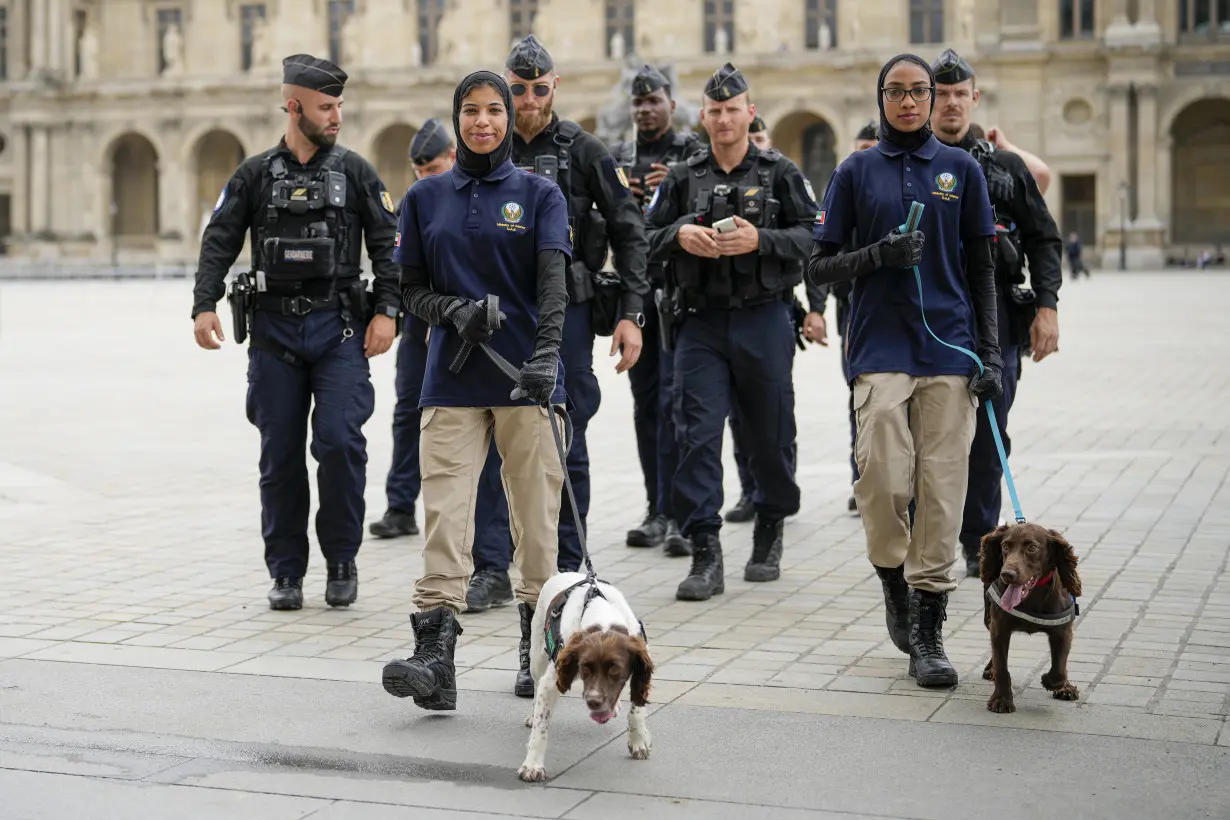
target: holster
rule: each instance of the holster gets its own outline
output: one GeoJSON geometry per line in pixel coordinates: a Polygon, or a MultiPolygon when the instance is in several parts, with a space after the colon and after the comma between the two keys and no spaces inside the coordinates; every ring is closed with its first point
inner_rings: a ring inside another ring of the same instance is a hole
{"type": "Polygon", "coordinates": [[[227,301],[232,314],[232,327],[233,337],[237,343],[242,344],[247,338],[251,322],[251,314],[253,309],[252,284],[250,274],[245,271],[236,275],[235,279],[232,283],[227,297],[227,301]]]}
{"type": "Polygon", "coordinates": [[[654,298],[659,320],[659,331],[660,343],[662,351],[668,354],[673,353],[679,329],[683,319],[683,308],[680,290],[668,287],[655,289],[654,298]]]}
{"type": "Polygon", "coordinates": [[[590,301],[594,296],[594,286],[591,271],[583,261],[573,259],[568,268],[568,277],[566,282],[569,304],[578,304],[590,301]]]}
{"type": "Polygon", "coordinates": [[[1037,313],[1036,295],[1033,290],[1016,286],[1012,286],[1009,290],[1008,305],[1009,309],[1010,335],[1023,354],[1030,354],[1030,330],[1037,313]]]}
{"type": "Polygon", "coordinates": [[[612,336],[619,320],[621,301],[620,276],[616,273],[608,271],[598,271],[591,276],[593,295],[591,302],[591,329],[596,336],[612,336]]]}

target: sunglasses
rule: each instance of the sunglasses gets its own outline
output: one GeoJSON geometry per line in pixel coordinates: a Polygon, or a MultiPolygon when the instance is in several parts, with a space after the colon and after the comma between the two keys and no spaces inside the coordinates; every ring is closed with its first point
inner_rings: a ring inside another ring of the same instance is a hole
{"type": "MultiPolygon", "coordinates": [[[[540,98],[544,98],[550,94],[552,90],[551,84],[541,83],[532,86],[534,95],[540,98]]],[[[527,85],[523,83],[515,83],[510,86],[511,93],[515,96],[519,97],[525,95],[527,90],[527,85]]]]}

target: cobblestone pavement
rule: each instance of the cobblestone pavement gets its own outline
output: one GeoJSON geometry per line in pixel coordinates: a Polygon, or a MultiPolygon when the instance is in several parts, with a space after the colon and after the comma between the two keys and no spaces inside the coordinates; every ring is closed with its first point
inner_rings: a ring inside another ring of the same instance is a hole
{"type": "MultiPolygon", "coordinates": [[[[750,524],[724,528],[727,593],[706,603],[678,603],[673,596],[688,562],[623,546],[623,533],[643,517],[644,495],[634,443],[629,389],[599,340],[596,361],[604,400],[590,431],[594,500],[590,523],[595,565],[628,595],[646,624],[657,665],[655,701],[687,705],[999,726],[1227,745],[1226,718],[1230,708],[1230,487],[1230,368],[1224,355],[1230,275],[1101,273],[1063,288],[1060,353],[1042,364],[1026,363],[1012,422],[1013,468],[1027,517],[1064,532],[1080,555],[1084,592],[1070,669],[1082,692],[1079,704],[1053,702],[1037,681],[1049,658],[1043,637],[1016,637],[1010,658],[1019,711],[993,716],[983,706],[991,687],[978,675],[989,656],[978,581],[964,579],[949,604],[945,644],[962,678],[954,690],[920,690],[906,674],[906,659],[886,640],[880,588],[865,557],[861,523],[845,510],[848,488],[846,400],[836,349],[810,348],[795,364],[803,510],[787,524],[782,578],[760,586],[742,581],[742,566],[750,550],[750,524]]],[[[373,683],[386,659],[410,652],[409,597],[421,564],[421,537],[365,542],[359,557],[360,599],[350,610],[330,610],[323,602],[324,566],[315,546],[302,612],[268,611],[257,498],[258,434],[244,419],[245,352],[229,340],[222,352],[201,352],[192,342],[189,281],[17,283],[0,288],[0,552],[7,605],[0,612],[0,658],[373,683]]],[[[507,693],[516,667],[516,612],[510,607],[464,617],[459,688],[507,693]]],[[[369,426],[368,521],[384,511],[383,483],[389,460],[394,358],[391,353],[372,363],[378,404],[369,426]]],[[[727,446],[727,505],[737,485],[727,446]]]]}

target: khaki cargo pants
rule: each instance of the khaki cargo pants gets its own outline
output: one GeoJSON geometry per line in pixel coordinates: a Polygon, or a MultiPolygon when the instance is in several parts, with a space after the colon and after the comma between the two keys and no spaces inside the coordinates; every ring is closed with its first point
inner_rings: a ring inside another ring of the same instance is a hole
{"type": "Polygon", "coordinates": [[[424,575],[416,584],[413,602],[422,611],[443,605],[458,614],[466,610],[466,593],[473,569],[472,551],[477,487],[493,435],[502,460],[501,477],[507,499],[514,552],[513,563],[519,575],[515,597],[535,607],[542,584],[556,572],[558,547],[557,532],[563,473],[550,424],[561,424],[557,415],[540,406],[505,407],[424,407],[420,424],[421,491],[425,512],[424,575]]]}
{"type": "Polygon", "coordinates": [[[958,585],[951,572],[959,554],[959,537],[968,480],[968,458],[975,430],[977,399],[968,389],[965,376],[914,377],[903,373],[861,373],[852,384],[857,427],[855,453],[859,474],[853,490],[867,538],[867,554],[873,565],[891,569],[904,564],[906,583],[921,590],[938,593],[951,591],[958,585]],[[908,508],[912,498],[917,504],[911,529],[908,508]]]}

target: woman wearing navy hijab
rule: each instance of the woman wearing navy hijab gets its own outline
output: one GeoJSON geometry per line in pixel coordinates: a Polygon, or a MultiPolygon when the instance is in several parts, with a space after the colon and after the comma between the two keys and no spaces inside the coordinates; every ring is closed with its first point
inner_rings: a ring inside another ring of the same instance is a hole
{"type": "Polygon", "coordinates": [[[929,125],[934,102],[934,78],[926,61],[907,53],[890,60],[881,70],[876,89],[880,116],[877,145],[850,155],[834,173],[815,223],[808,275],[815,284],[853,280],[845,339],[857,426],[855,454],[859,475],[853,489],[866,534],[868,556],[883,584],[889,635],[899,650],[911,656],[909,670],[920,686],[953,686],[959,681],[943,650],[941,625],[946,616],[947,593],[956,587],[954,575],[977,402],[999,395],[1002,364],[998,344],[993,252],[995,224],[983,173],[968,153],[939,143],[929,125]],[[980,375],[972,359],[932,338],[924,325],[922,309],[933,332],[946,342],[978,353],[987,370],[980,375]],[[904,234],[900,230],[914,201],[925,206],[918,229],[904,234]],[[916,264],[922,278],[922,301],[912,268],[916,264]]]}
{"type": "MultiPolygon", "coordinates": [[[[519,583],[515,591],[521,607],[534,610],[542,584],[557,570],[557,529],[563,473],[554,442],[550,404],[564,403],[559,353],[566,304],[565,261],[572,254],[566,200],[554,181],[516,169],[511,162],[513,101],[504,79],[482,70],[466,77],[455,91],[453,113],[458,158],[451,171],[418,181],[404,197],[394,258],[401,266],[405,308],[429,325],[428,350],[421,400],[421,491],[425,512],[424,574],[416,584],[412,620],[416,643],[413,657],[389,662],[382,673],[385,690],[429,710],[456,709],[454,653],[471,572],[476,488],[493,434],[503,463],[501,475],[507,497],[519,583]],[[487,345],[513,363],[525,362],[516,385],[477,349],[457,375],[448,369],[464,342],[487,345]],[[486,311],[475,303],[494,294],[505,317],[495,333],[488,325],[486,311]],[[515,386],[528,398],[509,398],[515,386]]],[[[528,618],[523,618],[522,641],[528,656],[528,618]]]]}

